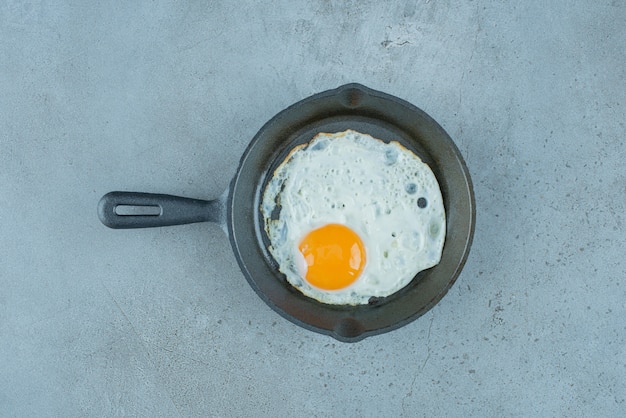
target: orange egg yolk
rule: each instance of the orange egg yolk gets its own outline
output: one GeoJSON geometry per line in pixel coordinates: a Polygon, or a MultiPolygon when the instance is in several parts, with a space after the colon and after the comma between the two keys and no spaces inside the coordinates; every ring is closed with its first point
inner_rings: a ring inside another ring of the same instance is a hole
{"type": "Polygon", "coordinates": [[[366,260],[364,247],[360,237],[351,229],[341,224],[329,224],[308,233],[299,244],[299,249],[303,256],[308,267],[305,278],[313,286],[326,290],[335,290],[347,287],[357,279],[362,271],[366,260]]]}

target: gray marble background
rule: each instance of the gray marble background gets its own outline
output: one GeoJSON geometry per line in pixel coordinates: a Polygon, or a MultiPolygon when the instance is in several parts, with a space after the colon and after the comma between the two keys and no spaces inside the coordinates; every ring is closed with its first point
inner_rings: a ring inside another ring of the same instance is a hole
{"type": "Polygon", "coordinates": [[[622,1],[442,1],[274,1],[85,2],[3,0],[0,4],[0,416],[462,416],[622,416],[626,410],[626,171],[625,124],[626,100],[626,4],[622,1]],[[219,226],[210,224],[127,231],[105,229],[96,216],[97,200],[111,189],[159,192],[201,198],[216,198],[229,184],[245,146],[263,124],[283,108],[303,98],[348,82],[359,82],[410,101],[432,115],[452,136],[465,158],[475,184],[478,223],[470,257],[456,284],[442,301],[423,317],[399,330],[349,345],[295,326],[269,309],[248,285],[219,226]]]}

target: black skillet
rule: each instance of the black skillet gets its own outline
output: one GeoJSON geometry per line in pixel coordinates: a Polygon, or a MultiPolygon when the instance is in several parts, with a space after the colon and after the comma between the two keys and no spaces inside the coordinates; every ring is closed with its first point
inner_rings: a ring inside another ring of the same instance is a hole
{"type": "Polygon", "coordinates": [[[285,318],[307,329],[329,335],[343,342],[353,342],[398,328],[416,319],[436,304],[453,284],[464,265],[471,245],[475,222],[475,204],[471,179],[460,152],[443,128],[423,111],[399,98],[354,83],[308,97],[280,112],[260,129],[243,154],[235,176],[229,187],[219,199],[208,201],[158,194],[123,192],[109,192],[99,201],[98,212],[101,222],[110,228],[142,228],[208,221],[219,223],[227,233],[240,268],[251,286],[268,305],[285,318]],[[274,170],[294,146],[308,142],[319,132],[339,132],[352,129],[386,141],[397,140],[422,158],[432,169],[439,182],[446,212],[447,229],[442,258],[439,264],[418,274],[405,288],[386,298],[371,299],[369,305],[353,306],[336,306],[320,303],[305,296],[288,284],[267,249],[267,241],[259,208],[262,191],[274,170]]]}

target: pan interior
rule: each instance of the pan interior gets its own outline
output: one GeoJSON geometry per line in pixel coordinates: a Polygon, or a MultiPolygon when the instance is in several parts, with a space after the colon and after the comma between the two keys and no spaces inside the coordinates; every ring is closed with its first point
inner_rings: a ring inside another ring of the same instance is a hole
{"type": "MultiPolygon", "coordinates": [[[[284,142],[284,149],[277,150],[276,156],[272,158],[266,171],[267,175],[259,183],[255,195],[257,210],[255,214],[257,226],[256,230],[258,243],[266,259],[277,272],[276,279],[288,286],[293,293],[300,295],[301,293],[292,287],[286,280],[283,274],[278,271],[278,265],[269,251],[270,241],[265,231],[263,218],[260,209],[263,193],[274,172],[287,156],[292,149],[299,145],[310,142],[317,134],[341,132],[350,129],[370,135],[375,138],[380,139],[386,142],[397,141],[420,157],[425,162],[431,166],[432,160],[418,142],[413,140],[410,135],[399,128],[384,121],[354,114],[344,114],[346,115],[333,116],[316,121],[303,127],[286,138],[284,142]]],[[[385,304],[393,300],[401,294],[402,290],[384,298],[373,298],[370,306],[385,304]]],[[[358,307],[346,305],[335,305],[336,308],[348,312],[353,311],[358,307]]],[[[417,274],[409,286],[418,281],[423,276],[424,271],[417,274]]],[[[325,306],[327,305],[313,300],[313,302],[325,306]]]]}

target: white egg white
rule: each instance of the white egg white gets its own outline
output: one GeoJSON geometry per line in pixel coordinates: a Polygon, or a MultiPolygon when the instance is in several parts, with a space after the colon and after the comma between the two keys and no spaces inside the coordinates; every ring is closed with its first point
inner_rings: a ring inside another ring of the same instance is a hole
{"type": "Polygon", "coordinates": [[[395,141],[388,143],[352,130],[338,133],[320,133],[307,144],[296,147],[275,171],[264,191],[261,209],[270,243],[269,250],[289,283],[306,295],[323,303],[352,305],[367,304],[371,297],[389,296],[406,286],[418,273],[439,263],[444,245],[446,225],[443,201],[438,183],[432,171],[418,156],[395,141]],[[303,237],[312,230],[330,223],[343,224],[355,231],[363,242],[366,253],[366,264],[359,278],[348,287],[332,291],[316,288],[305,280],[306,266],[297,248],[303,237]]]}

